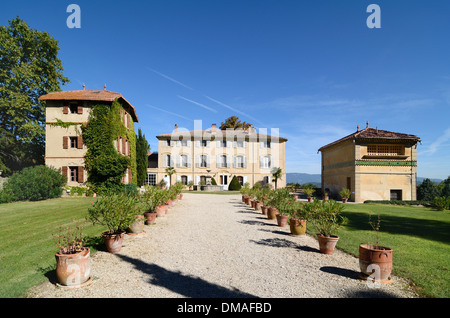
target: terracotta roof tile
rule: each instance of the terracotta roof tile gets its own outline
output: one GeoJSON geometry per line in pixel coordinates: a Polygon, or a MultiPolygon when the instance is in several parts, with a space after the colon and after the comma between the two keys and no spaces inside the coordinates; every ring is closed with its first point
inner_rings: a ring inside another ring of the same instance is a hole
{"type": "Polygon", "coordinates": [[[420,138],[414,135],[395,132],[382,130],[375,128],[371,128],[367,127],[367,128],[358,131],[333,142],[322,147],[317,151],[322,151],[322,150],[331,146],[348,140],[355,139],[355,140],[362,139],[386,139],[393,140],[391,139],[405,140],[416,141],[414,142],[420,141],[420,138]]]}
{"type": "Polygon", "coordinates": [[[92,101],[106,101],[111,102],[118,98],[123,100],[129,107],[129,111],[133,118],[135,122],[138,122],[138,118],[134,107],[119,93],[109,91],[105,90],[74,90],[70,91],[64,91],[52,92],[48,94],[39,97],[39,100],[47,101],[48,100],[70,100],[77,101],[75,100],[92,101]]]}

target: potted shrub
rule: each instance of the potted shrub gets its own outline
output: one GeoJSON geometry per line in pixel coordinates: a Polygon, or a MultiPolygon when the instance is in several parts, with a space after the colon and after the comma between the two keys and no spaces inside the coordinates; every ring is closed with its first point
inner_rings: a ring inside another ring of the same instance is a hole
{"type": "Polygon", "coordinates": [[[307,219],[308,217],[305,209],[303,209],[304,205],[302,202],[295,202],[294,208],[290,211],[289,217],[288,221],[289,221],[290,230],[291,234],[295,236],[304,235],[306,234],[306,227],[307,219]]]}
{"type": "Polygon", "coordinates": [[[351,194],[351,191],[349,189],[345,188],[343,189],[339,192],[339,193],[342,199],[342,202],[345,203],[346,203],[351,194]]]}
{"type": "Polygon", "coordinates": [[[288,189],[278,189],[280,190],[276,190],[276,194],[277,198],[274,204],[277,209],[278,213],[276,216],[278,226],[283,227],[287,224],[288,219],[290,211],[295,207],[294,204],[295,200],[290,194],[288,189]]]}
{"type": "Polygon", "coordinates": [[[378,242],[378,237],[380,226],[380,218],[378,214],[377,224],[371,221],[371,214],[369,214],[369,222],[374,232],[374,240],[373,244],[360,244],[359,249],[359,264],[361,272],[359,277],[363,279],[372,279],[377,282],[388,283],[393,282],[390,276],[392,271],[393,266],[392,264],[393,250],[388,247],[380,246],[378,242]]]}
{"type": "Polygon", "coordinates": [[[150,185],[146,185],[144,188],[144,192],[141,196],[141,201],[143,206],[144,216],[146,219],[145,224],[148,225],[153,224],[155,220],[157,215],[156,211],[157,203],[157,196],[158,188],[150,185]]]}
{"type": "Polygon", "coordinates": [[[246,198],[247,198],[249,194],[250,186],[248,182],[246,182],[243,187],[242,186],[240,190],[239,190],[241,194],[242,198],[242,202],[246,203],[246,198]]]}
{"type": "Polygon", "coordinates": [[[189,181],[187,185],[189,190],[192,191],[193,190],[194,182],[193,181],[189,181]]]}
{"type": "Polygon", "coordinates": [[[125,232],[129,227],[131,223],[135,221],[136,216],[140,213],[139,206],[139,202],[136,196],[125,193],[120,193],[114,194],[110,193],[106,193],[91,206],[88,210],[88,218],[94,225],[98,224],[106,226],[109,229],[101,234],[103,238],[108,251],[111,253],[116,253],[121,250],[125,232]]]}
{"type": "Polygon", "coordinates": [[[320,201],[314,197],[314,201],[309,203],[305,204],[304,208],[310,217],[309,219],[316,231],[319,243],[320,252],[324,254],[332,254],[339,238],[336,233],[340,227],[346,223],[347,219],[341,215],[344,206],[334,200],[324,201],[320,201]]]}
{"type": "Polygon", "coordinates": [[[91,279],[90,249],[84,246],[84,240],[82,236],[82,227],[78,224],[73,227],[68,227],[64,229],[60,226],[57,234],[53,234],[53,238],[57,246],[58,250],[55,254],[56,262],[56,274],[58,281],[61,286],[74,287],[78,287],[86,285],[91,279]]]}
{"type": "Polygon", "coordinates": [[[268,206],[266,204],[268,201],[271,193],[271,189],[267,185],[263,187],[261,191],[259,200],[260,204],[260,207],[262,214],[267,215],[268,206]]]}
{"type": "Polygon", "coordinates": [[[303,193],[307,196],[308,202],[312,202],[313,200],[313,193],[316,191],[311,187],[306,187],[303,189],[303,193]]]}
{"type": "Polygon", "coordinates": [[[276,219],[276,215],[278,214],[278,211],[276,207],[279,199],[278,190],[272,190],[269,195],[268,197],[267,204],[267,218],[270,219],[276,219]]]}
{"type": "Polygon", "coordinates": [[[330,200],[329,199],[329,197],[328,192],[324,192],[323,200],[326,201],[330,200]]]}

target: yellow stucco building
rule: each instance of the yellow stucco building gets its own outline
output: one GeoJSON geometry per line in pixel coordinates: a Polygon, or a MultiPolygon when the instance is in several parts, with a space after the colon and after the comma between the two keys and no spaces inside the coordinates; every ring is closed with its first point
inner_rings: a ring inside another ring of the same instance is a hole
{"type": "Polygon", "coordinates": [[[321,158],[322,190],[328,192],[330,196],[338,198],[341,190],[346,187],[352,191],[351,201],[358,202],[363,202],[367,200],[416,200],[417,158],[417,142],[420,142],[420,138],[414,135],[381,130],[377,128],[370,128],[367,122],[367,127],[349,135],[320,148],[321,158]]]}
{"type": "Polygon", "coordinates": [[[255,127],[247,130],[235,129],[219,130],[214,123],[210,128],[204,130],[200,127],[190,131],[179,128],[176,124],[172,133],[158,135],[158,154],[150,157],[148,172],[146,183],[151,184],[159,184],[163,179],[168,185],[178,181],[187,184],[192,181],[196,185],[207,183],[213,178],[220,187],[226,191],[234,175],[242,185],[248,182],[252,186],[256,183],[266,184],[268,183],[275,187],[271,172],[272,168],[277,167],[282,168],[282,178],[277,180],[277,188],[284,187],[286,183],[285,143],[288,139],[278,136],[278,130],[272,129],[270,135],[266,133],[267,129],[260,129],[257,134],[255,127]],[[174,167],[176,174],[169,177],[166,172],[166,167],[174,167]]]}
{"type": "MultiPolygon", "coordinates": [[[[105,86],[104,90],[81,90],[65,91],[53,92],[42,96],[38,99],[46,102],[45,164],[61,170],[63,175],[67,176],[67,185],[72,186],[85,186],[87,179],[87,173],[84,168],[84,157],[87,151],[87,147],[83,144],[83,139],[81,135],[81,125],[88,122],[91,111],[91,106],[100,103],[110,104],[117,99],[123,107],[121,110],[121,118],[125,127],[131,129],[131,121],[139,122],[134,107],[119,93],[107,91],[105,86]]],[[[114,141],[114,145],[118,152],[124,155],[130,156],[130,145],[127,139],[119,136],[118,140],[114,141]]],[[[122,179],[123,183],[130,183],[132,179],[131,169],[128,169],[122,179]]]]}

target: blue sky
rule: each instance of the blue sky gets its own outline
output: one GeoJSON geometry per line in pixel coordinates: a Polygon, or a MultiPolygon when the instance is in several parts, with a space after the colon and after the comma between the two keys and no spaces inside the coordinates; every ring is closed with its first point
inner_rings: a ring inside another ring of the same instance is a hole
{"type": "Polygon", "coordinates": [[[0,24],[5,25],[17,15],[33,28],[47,32],[58,40],[65,74],[71,81],[63,90],[81,89],[84,82],[87,89],[103,89],[105,82],[108,90],[122,93],[136,108],[140,121],[136,128],[141,128],[153,150],[157,151],[156,135],[171,132],[175,124],[182,128],[194,129],[194,120],[202,120],[204,129],[214,123],[219,124],[233,114],[259,128],[279,128],[280,135],[287,138],[287,172],[320,173],[320,147],[355,131],[358,124],[362,129],[368,120],[370,127],[418,135],[422,141],[418,146],[418,176],[443,179],[450,175],[450,18],[450,0],[418,1],[344,0],[338,1],[198,0],[106,1],[54,0],[50,1],[2,1],[0,24]],[[81,29],[71,29],[66,26],[67,6],[73,2],[81,7],[81,29]],[[367,6],[374,3],[381,7],[381,29],[371,29],[366,26],[367,6]]]}

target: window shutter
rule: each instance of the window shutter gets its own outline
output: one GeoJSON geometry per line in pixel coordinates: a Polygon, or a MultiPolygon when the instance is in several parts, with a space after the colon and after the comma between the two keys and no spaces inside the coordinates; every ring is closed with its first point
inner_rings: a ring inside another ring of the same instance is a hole
{"type": "Polygon", "coordinates": [[[126,152],[126,139],[124,138],[122,138],[122,154],[125,154],[126,152]]]}
{"type": "Polygon", "coordinates": [[[177,155],[177,158],[176,167],[180,167],[181,166],[181,162],[182,158],[181,155],[177,155]]]}
{"type": "Polygon", "coordinates": [[[247,157],[245,156],[243,156],[243,167],[246,168],[247,168],[247,157]]]}
{"type": "Polygon", "coordinates": [[[69,106],[65,105],[63,107],[63,114],[68,114],[69,112],[69,106]]]}
{"type": "Polygon", "coordinates": [[[207,168],[210,168],[210,156],[208,155],[206,156],[207,168]]]}
{"type": "Polygon", "coordinates": [[[244,139],[243,144],[243,148],[246,148],[246,143],[247,143],[244,139]]]}
{"type": "Polygon", "coordinates": [[[79,183],[83,183],[84,181],[84,170],[82,166],[79,166],[78,169],[78,181],[79,183]]]}
{"type": "Polygon", "coordinates": [[[69,137],[67,136],[63,136],[63,149],[68,149],[68,147],[69,137]]]}
{"type": "Polygon", "coordinates": [[[66,180],[67,182],[68,180],[68,175],[67,177],[68,171],[68,167],[66,166],[64,166],[60,169],[62,169],[62,175],[65,176],[66,180]]]}
{"type": "Polygon", "coordinates": [[[131,183],[132,181],[132,172],[130,167],[128,170],[128,183],[131,183]]]}
{"type": "Polygon", "coordinates": [[[78,149],[82,149],[83,147],[83,138],[82,136],[78,136],[77,139],[78,139],[77,142],[77,147],[78,149]]]}
{"type": "Polygon", "coordinates": [[[200,140],[196,140],[195,142],[195,146],[198,147],[202,146],[200,144],[200,140]]]}
{"type": "Polygon", "coordinates": [[[259,157],[260,161],[260,168],[263,168],[263,164],[264,164],[263,160],[263,156],[261,156],[259,157]]]}
{"type": "Polygon", "coordinates": [[[271,156],[269,156],[269,168],[272,168],[273,166],[273,157],[271,156]]]}
{"type": "Polygon", "coordinates": [[[231,158],[230,160],[231,156],[226,156],[226,161],[227,159],[226,166],[228,168],[230,168],[231,164],[231,158]]]}
{"type": "Polygon", "coordinates": [[[79,114],[83,114],[83,106],[77,106],[77,113],[79,114]]]}
{"type": "Polygon", "coordinates": [[[220,155],[216,155],[216,168],[220,168],[221,166],[220,159],[220,155]]]}
{"type": "Polygon", "coordinates": [[[236,165],[237,157],[235,156],[233,156],[233,168],[234,168],[238,167],[236,165]]]}
{"type": "Polygon", "coordinates": [[[244,176],[243,179],[243,184],[245,185],[246,182],[247,184],[247,176],[244,176]]]}
{"type": "Polygon", "coordinates": [[[237,141],[233,141],[233,148],[237,148],[237,141]]]}

